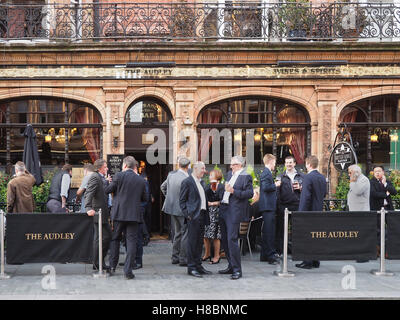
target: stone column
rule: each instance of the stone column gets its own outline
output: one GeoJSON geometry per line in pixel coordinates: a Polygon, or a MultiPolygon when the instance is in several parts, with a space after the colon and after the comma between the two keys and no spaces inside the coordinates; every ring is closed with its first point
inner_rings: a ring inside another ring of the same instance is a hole
{"type": "MultiPolygon", "coordinates": [[[[337,126],[337,116],[336,112],[338,93],[342,86],[332,85],[315,85],[315,90],[317,94],[318,116],[317,134],[318,138],[316,139],[313,131],[313,141],[318,141],[316,152],[313,153],[318,156],[320,163],[320,172],[326,176],[328,169],[328,164],[331,150],[330,147],[333,147],[335,136],[336,138],[337,126]]],[[[331,175],[335,171],[331,170],[331,175]]]]}
{"type": "Polygon", "coordinates": [[[198,145],[196,129],[195,125],[196,119],[194,119],[195,111],[194,99],[197,88],[193,87],[174,87],[175,101],[175,135],[173,141],[173,147],[175,159],[173,159],[175,164],[177,156],[181,155],[185,155],[193,162],[197,161],[198,157],[197,153],[198,145]]]}
{"type": "Polygon", "coordinates": [[[103,156],[105,159],[107,154],[124,154],[124,113],[125,93],[128,87],[102,87],[105,94],[106,115],[106,119],[104,119],[105,127],[103,133],[103,156]],[[115,120],[120,122],[119,129],[119,136],[116,140],[117,146],[114,145],[113,124],[112,124],[115,120]]]}

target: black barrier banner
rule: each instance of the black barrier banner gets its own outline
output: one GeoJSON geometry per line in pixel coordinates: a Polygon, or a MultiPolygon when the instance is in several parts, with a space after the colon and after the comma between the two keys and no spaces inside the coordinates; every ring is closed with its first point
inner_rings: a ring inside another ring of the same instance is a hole
{"type": "Polygon", "coordinates": [[[335,213],[309,212],[292,212],[292,260],[375,260],[377,257],[377,214],[364,212],[339,212],[335,213]]]}
{"type": "Polygon", "coordinates": [[[93,252],[93,218],[84,214],[68,213],[64,214],[28,213],[17,214],[11,213],[6,216],[6,260],[7,264],[21,263],[65,262],[82,262],[91,263],[93,252]]]}
{"type": "Polygon", "coordinates": [[[394,212],[390,212],[385,215],[386,219],[387,227],[386,250],[388,259],[400,259],[400,213],[394,212]]]}

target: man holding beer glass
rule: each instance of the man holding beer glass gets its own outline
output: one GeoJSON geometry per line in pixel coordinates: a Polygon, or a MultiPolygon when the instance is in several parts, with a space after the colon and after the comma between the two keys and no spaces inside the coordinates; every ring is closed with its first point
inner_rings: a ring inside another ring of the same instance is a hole
{"type": "Polygon", "coordinates": [[[278,254],[283,254],[284,222],[284,211],[286,207],[290,211],[297,211],[298,209],[304,174],[296,170],[296,159],[292,156],[287,156],[285,159],[285,166],[286,170],[283,174],[277,177],[277,181],[279,178],[280,184],[277,190],[277,201],[276,232],[276,248],[278,254]]]}

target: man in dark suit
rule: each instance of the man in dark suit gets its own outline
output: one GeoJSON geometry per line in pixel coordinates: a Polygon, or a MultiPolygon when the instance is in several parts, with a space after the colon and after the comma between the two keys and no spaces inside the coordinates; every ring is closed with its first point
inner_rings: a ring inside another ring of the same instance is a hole
{"type": "Polygon", "coordinates": [[[277,188],[280,184],[280,181],[274,183],[272,172],[275,168],[276,162],[276,157],[271,154],[266,154],[263,159],[265,166],[265,168],[260,177],[260,188],[259,209],[262,214],[263,218],[262,243],[260,257],[260,261],[266,261],[270,264],[274,265],[279,264],[279,258],[277,255],[275,245],[275,216],[277,197],[277,188]]]}
{"type": "MultiPolygon", "coordinates": [[[[89,179],[84,196],[85,208],[88,215],[93,217],[101,208],[102,212],[102,243],[103,269],[109,272],[109,267],[105,265],[104,259],[109,249],[111,237],[111,229],[109,223],[109,210],[107,202],[107,196],[104,189],[105,181],[104,183],[103,178],[99,172],[102,166],[101,161],[96,161],[94,166],[96,171],[92,173],[89,179]]],[[[99,217],[96,215],[94,219],[94,238],[93,269],[99,269],[99,238],[98,229],[99,217]]]]}
{"type": "Polygon", "coordinates": [[[245,221],[249,210],[249,199],[253,197],[252,177],[248,175],[244,169],[245,163],[245,159],[240,156],[236,156],[231,159],[231,166],[232,172],[229,172],[226,179],[225,190],[223,198],[221,202],[220,211],[221,242],[229,263],[227,268],[218,272],[221,274],[231,274],[231,279],[235,280],[242,277],[242,273],[240,251],[238,240],[239,234],[240,222],[245,221]]]}
{"type": "MultiPolygon", "coordinates": [[[[370,210],[376,211],[381,210],[382,206],[386,210],[394,210],[391,195],[396,195],[397,191],[391,182],[386,178],[383,166],[375,166],[373,170],[374,175],[370,182],[370,210]]],[[[377,217],[377,239],[378,247],[380,247],[381,229],[380,214],[377,217]]],[[[356,262],[363,262],[367,260],[360,260],[356,262]]]]}
{"type": "MultiPolygon", "coordinates": [[[[276,247],[278,254],[283,254],[284,226],[284,213],[286,207],[290,211],[298,211],[299,201],[300,201],[301,187],[304,177],[304,173],[296,171],[296,159],[291,155],[285,158],[285,167],[286,169],[282,174],[277,177],[279,187],[277,189],[277,203],[276,226],[276,231],[275,235],[276,247]]],[[[289,222],[291,217],[289,216],[289,222]]]]}
{"type": "Polygon", "coordinates": [[[391,195],[396,195],[397,192],[391,181],[387,180],[385,175],[383,166],[375,166],[373,170],[374,176],[370,181],[370,210],[381,210],[382,206],[387,210],[394,210],[393,204],[392,202],[391,195]]]}
{"type": "MultiPolygon", "coordinates": [[[[312,155],[306,158],[306,167],[308,172],[305,176],[303,181],[302,188],[299,205],[299,211],[323,211],[323,201],[326,194],[327,189],[326,178],[317,170],[319,162],[317,157],[312,155]]],[[[296,267],[307,269],[319,268],[321,262],[314,260],[310,261],[304,261],[300,264],[296,264],[296,267]]]]}
{"type": "Polygon", "coordinates": [[[182,181],[179,198],[179,204],[183,215],[187,221],[187,260],[188,274],[195,277],[202,277],[203,274],[211,274],[211,272],[206,270],[201,264],[202,262],[201,257],[204,232],[204,226],[209,223],[207,206],[208,206],[205,193],[205,182],[200,179],[204,176],[205,170],[205,166],[203,162],[196,162],[193,166],[193,173],[182,181]]]}
{"type": "Polygon", "coordinates": [[[135,275],[131,272],[135,266],[135,261],[138,236],[138,224],[144,222],[142,213],[141,202],[148,202],[148,196],[145,190],[145,181],[133,171],[137,163],[133,156],[128,156],[124,158],[122,172],[117,173],[111,183],[106,189],[106,193],[114,193],[113,204],[111,214],[111,219],[113,223],[113,230],[110,248],[110,266],[113,273],[118,263],[120,243],[123,232],[126,238],[126,248],[127,252],[124,267],[124,271],[125,279],[133,279],[135,275]]]}

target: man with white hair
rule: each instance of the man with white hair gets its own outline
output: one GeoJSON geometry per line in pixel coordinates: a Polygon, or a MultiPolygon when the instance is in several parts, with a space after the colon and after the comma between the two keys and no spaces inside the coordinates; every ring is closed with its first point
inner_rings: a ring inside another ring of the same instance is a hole
{"type": "Polygon", "coordinates": [[[347,195],[347,203],[350,211],[370,211],[370,181],[366,176],[362,174],[361,169],[358,165],[354,164],[348,168],[348,172],[350,179],[350,187],[349,191],[347,195]]]}
{"type": "Polygon", "coordinates": [[[15,165],[15,177],[8,183],[7,188],[7,213],[22,213],[33,212],[35,207],[34,202],[32,191],[33,186],[36,182],[35,178],[27,171],[24,162],[18,161],[15,165]]]}
{"type": "Polygon", "coordinates": [[[212,274],[201,266],[202,261],[201,257],[205,225],[209,224],[208,205],[205,193],[205,184],[202,178],[206,171],[204,163],[199,161],[193,165],[193,173],[187,178],[183,180],[180,189],[179,204],[182,212],[187,222],[187,260],[188,274],[195,277],[201,278],[203,274],[212,274]]]}
{"type": "Polygon", "coordinates": [[[228,173],[226,178],[225,191],[220,208],[221,242],[227,257],[229,263],[227,268],[218,272],[221,274],[231,274],[231,279],[236,280],[242,277],[242,272],[240,254],[240,248],[238,242],[240,222],[245,221],[249,206],[249,201],[253,196],[252,177],[246,173],[245,166],[245,159],[240,156],[234,156],[231,160],[231,167],[232,171],[228,173]]]}

